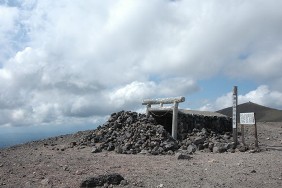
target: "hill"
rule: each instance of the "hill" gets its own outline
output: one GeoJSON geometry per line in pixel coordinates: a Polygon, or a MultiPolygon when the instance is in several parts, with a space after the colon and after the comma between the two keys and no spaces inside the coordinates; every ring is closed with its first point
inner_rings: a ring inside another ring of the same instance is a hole
{"type": "MultiPolygon", "coordinates": [[[[245,103],[238,105],[237,109],[238,113],[255,112],[256,114],[256,120],[259,122],[282,122],[282,110],[278,110],[273,108],[271,108],[254,103],[250,102],[246,102],[248,103],[245,103]]],[[[216,112],[232,117],[232,107],[230,107],[217,111],[216,112]]]]}

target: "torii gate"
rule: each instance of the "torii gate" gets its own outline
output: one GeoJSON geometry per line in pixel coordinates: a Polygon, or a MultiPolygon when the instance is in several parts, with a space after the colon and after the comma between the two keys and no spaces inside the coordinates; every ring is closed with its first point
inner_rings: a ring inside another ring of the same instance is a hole
{"type": "Polygon", "coordinates": [[[148,117],[152,111],[153,111],[172,110],[173,114],[172,121],[172,136],[176,141],[177,137],[177,128],[178,110],[178,103],[184,102],[185,101],[185,97],[177,97],[173,98],[169,98],[151,99],[147,99],[143,100],[142,105],[147,105],[147,111],[146,109],[147,117],[148,117]],[[163,107],[163,104],[174,104],[172,107],[168,108],[163,107]],[[151,105],[155,105],[156,104],[160,104],[160,107],[152,108],[151,105]]]}

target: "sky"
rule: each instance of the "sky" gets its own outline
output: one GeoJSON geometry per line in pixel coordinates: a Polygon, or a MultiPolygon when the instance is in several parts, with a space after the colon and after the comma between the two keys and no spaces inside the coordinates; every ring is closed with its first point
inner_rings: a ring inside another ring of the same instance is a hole
{"type": "Polygon", "coordinates": [[[282,4],[282,0],[227,0],[223,1],[211,0],[153,0],[149,1],[139,0],[62,0],[58,1],[42,0],[0,0],[0,131],[18,129],[23,130],[27,127],[31,129],[39,126],[56,130],[67,125],[82,126],[103,123],[109,114],[122,110],[144,111],[144,106],[141,105],[142,99],[184,96],[186,101],[180,104],[180,108],[215,111],[232,105],[232,86],[238,86],[239,104],[250,101],[273,108],[282,109],[282,4]]]}

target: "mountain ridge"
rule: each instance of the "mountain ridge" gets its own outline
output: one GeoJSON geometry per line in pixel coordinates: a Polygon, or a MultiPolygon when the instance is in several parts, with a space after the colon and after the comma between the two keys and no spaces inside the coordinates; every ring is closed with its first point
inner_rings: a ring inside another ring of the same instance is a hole
{"type": "MultiPolygon", "coordinates": [[[[250,101],[246,103],[243,103],[237,106],[237,112],[240,113],[254,112],[256,115],[256,121],[261,122],[282,122],[282,110],[280,110],[268,107],[258,104],[257,104],[250,101]]],[[[215,112],[223,114],[227,116],[232,117],[232,107],[228,107],[217,111],[215,112]]]]}

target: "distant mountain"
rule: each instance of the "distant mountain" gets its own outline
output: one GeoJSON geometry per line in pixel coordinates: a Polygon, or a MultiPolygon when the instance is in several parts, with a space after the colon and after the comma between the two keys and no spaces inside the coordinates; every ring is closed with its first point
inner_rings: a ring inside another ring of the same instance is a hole
{"type": "MultiPolygon", "coordinates": [[[[282,122],[282,110],[278,110],[273,108],[266,107],[255,103],[250,102],[246,102],[248,103],[245,103],[238,105],[237,110],[238,113],[255,112],[256,114],[256,120],[259,122],[282,122]]],[[[230,107],[217,111],[216,112],[232,117],[232,107],[230,107]]]]}

